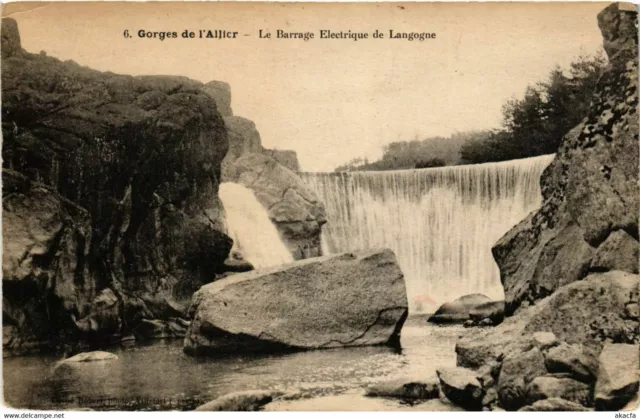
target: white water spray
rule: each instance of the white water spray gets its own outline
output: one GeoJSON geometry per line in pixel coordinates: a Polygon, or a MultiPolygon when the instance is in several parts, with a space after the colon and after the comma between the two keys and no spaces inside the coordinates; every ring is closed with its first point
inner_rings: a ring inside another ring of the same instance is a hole
{"type": "Polygon", "coordinates": [[[262,206],[251,190],[240,184],[225,182],[220,185],[219,196],[224,207],[228,234],[233,239],[234,243],[232,251],[236,250],[242,254],[245,260],[249,261],[256,269],[284,264],[293,262],[293,257],[282,241],[276,228],[269,218],[267,212],[262,206]]]}
{"type": "Polygon", "coordinates": [[[553,155],[505,162],[426,169],[394,171],[337,173],[307,173],[302,175],[326,206],[328,223],[322,228],[323,251],[328,254],[366,248],[389,247],[395,252],[405,277],[410,306],[413,312],[432,311],[442,303],[469,293],[483,293],[494,299],[503,299],[504,295],[497,266],[492,257],[491,248],[499,238],[541,204],[539,181],[541,173],[553,159],[553,155]]]}

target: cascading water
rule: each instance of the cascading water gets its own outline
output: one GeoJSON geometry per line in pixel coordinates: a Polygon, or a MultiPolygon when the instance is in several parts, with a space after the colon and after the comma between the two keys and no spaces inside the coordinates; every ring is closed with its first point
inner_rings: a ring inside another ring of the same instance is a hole
{"type": "Polygon", "coordinates": [[[366,248],[387,247],[394,250],[405,276],[410,308],[414,312],[430,312],[442,303],[466,294],[481,293],[495,299],[504,299],[498,270],[491,253],[492,245],[512,227],[542,203],[539,182],[541,173],[553,159],[553,154],[526,159],[496,163],[398,171],[332,173],[306,173],[302,176],[326,206],[328,223],[322,228],[323,251],[328,254],[366,248]]]}
{"type": "Polygon", "coordinates": [[[251,190],[240,184],[225,182],[220,185],[219,194],[225,213],[227,232],[234,242],[232,252],[237,251],[256,268],[260,268],[279,265],[293,262],[293,257],[282,241],[276,228],[268,217],[268,213],[262,206],[251,190]]]}

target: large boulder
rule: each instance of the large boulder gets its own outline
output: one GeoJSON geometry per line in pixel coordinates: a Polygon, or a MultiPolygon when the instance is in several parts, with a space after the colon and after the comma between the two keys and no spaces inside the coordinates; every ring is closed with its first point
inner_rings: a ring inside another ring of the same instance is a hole
{"type": "Polygon", "coordinates": [[[42,344],[56,347],[99,338],[129,332],[144,319],[151,320],[182,316],[186,310],[192,293],[219,273],[233,243],[224,233],[222,213],[217,194],[220,176],[220,165],[228,149],[227,131],[214,99],[204,91],[202,83],[182,77],[154,76],[136,77],[99,72],[68,61],[22,51],[16,23],[10,19],[2,19],[2,69],[3,202],[4,300],[3,310],[9,353],[20,353],[42,344]],[[112,322],[115,309],[120,321],[112,322]],[[24,258],[16,254],[23,249],[24,258]],[[107,288],[111,294],[101,294],[107,288]]]}
{"type": "Polygon", "coordinates": [[[299,259],[321,255],[321,243],[320,238],[321,226],[326,223],[326,218],[324,206],[318,199],[316,195],[297,174],[279,164],[273,159],[263,154],[249,153],[242,156],[231,165],[226,168],[225,181],[242,184],[253,191],[257,199],[268,212],[270,220],[274,223],[286,245],[295,259],[299,259]]]}
{"type": "Polygon", "coordinates": [[[392,250],[372,250],[302,260],[280,267],[236,274],[202,287],[194,296],[190,310],[193,320],[185,338],[184,351],[190,354],[215,354],[236,351],[251,351],[297,349],[314,349],[349,346],[396,344],[408,311],[404,278],[392,250]]]}
{"type": "Polygon", "coordinates": [[[485,304],[491,304],[492,300],[488,297],[482,294],[469,294],[458,298],[455,300],[445,303],[439,307],[433,315],[429,317],[428,322],[437,323],[462,323],[470,319],[470,311],[485,304]]]}
{"type": "Polygon", "coordinates": [[[506,314],[510,315],[520,308],[548,296],[562,286],[582,279],[588,275],[590,270],[621,269],[637,273],[637,257],[635,264],[630,261],[638,245],[638,210],[640,203],[638,121],[638,83],[637,8],[611,4],[597,16],[610,64],[599,80],[586,119],[566,135],[553,161],[540,178],[543,200],[541,209],[533,213],[499,240],[493,248],[494,257],[499,267],[505,292],[506,314]],[[624,254],[615,256],[613,247],[619,248],[624,254]]]}
{"type": "Polygon", "coordinates": [[[639,345],[617,344],[606,344],[601,353],[599,359],[599,369],[595,389],[595,404],[596,410],[620,410],[638,394],[639,386],[640,358],[639,345]]]}

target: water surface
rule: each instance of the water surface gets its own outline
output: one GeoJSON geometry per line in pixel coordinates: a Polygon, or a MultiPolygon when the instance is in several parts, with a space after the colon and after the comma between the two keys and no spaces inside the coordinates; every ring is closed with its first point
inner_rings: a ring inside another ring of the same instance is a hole
{"type": "Polygon", "coordinates": [[[84,408],[100,410],[188,410],[230,392],[258,389],[270,389],[298,393],[300,397],[330,397],[347,394],[360,394],[366,386],[376,382],[402,377],[425,378],[434,376],[436,367],[455,366],[455,342],[464,329],[460,327],[443,327],[427,325],[423,316],[409,319],[402,331],[401,352],[387,347],[340,348],[273,355],[249,356],[236,354],[212,358],[193,358],[182,353],[182,340],[165,340],[146,345],[119,346],[107,349],[119,356],[119,360],[68,365],[59,365],[61,358],[53,355],[5,358],[3,366],[5,401],[11,406],[17,408],[62,410],[84,408]]]}

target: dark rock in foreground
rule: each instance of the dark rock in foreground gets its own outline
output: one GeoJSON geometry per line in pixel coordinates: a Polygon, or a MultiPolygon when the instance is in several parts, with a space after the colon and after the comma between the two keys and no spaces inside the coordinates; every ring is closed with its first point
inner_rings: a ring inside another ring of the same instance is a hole
{"type": "Polygon", "coordinates": [[[456,367],[437,370],[437,374],[440,381],[440,387],[446,398],[455,404],[468,410],[482,410],[483,391],[482,386],[478,380],[476,374],[472,371],[464,368],[456,367]]]}
{"type": "Polygon", "coordinates": [[[428,320],[428,322],[437,323],[462,323],[470,319],[470,311],[484,304],[492,303],[492,300],[488,297],[482,294],[469,294],[452,301],[443,304],[428,320]]]}
{"type": "Polygon", "coordinates": [[[203,287],[195,294],[189,311],[193,319],[185,340],[184,351],[190,354],[214,354],[232,351],[249,351],[329,348],[333,347],[396,344],[408,311],[404,278],[392,250],[372,250],[302,260],[285,266],[233,275],[203,287]]]}

